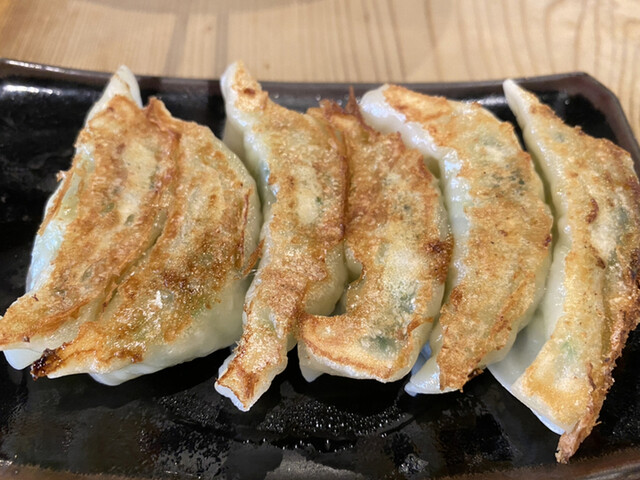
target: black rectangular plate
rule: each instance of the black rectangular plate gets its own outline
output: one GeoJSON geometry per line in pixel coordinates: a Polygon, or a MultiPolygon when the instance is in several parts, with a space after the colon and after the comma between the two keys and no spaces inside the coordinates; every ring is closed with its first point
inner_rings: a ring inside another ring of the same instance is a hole
{"type": "MultiPolygon", "coordinates": [[[[0,358],[0,477],[16,472],[41,478],[57,478],[63,472],[143,478],[414,478],[456,476],[479,478],[501,471],[507,476],[543,478],[622,478],[640,470],[640,370],[640,335],[633,333],[614,373],[616,381],[601,412],[601,421],[568,466],[555,465],[554,453],[558,437],[543,426],[530,411],[499,386],[487,372],[471,381],[463,392],[413,398],[403,392],[404,381],[387,384],[325,376],[309,384],[301,378],[294,352],[290,353],[290,365],[249,413],[241,413],[214,391],[213,384],[227,350],[113,387],[100,386],[85,375],[33,382],[26,371],[16,371],[0,358]]],[[[110,76],[0,59],[0,313],[23,292],[33,238],[41,220],[44,204],[56,185],[55,172],[69,167],[75,138],[89,109],[110,76]]],[[[638,167],[640,150],[614,94],[588,75],[577,73],[522,80],[524,85],[539,94],[568,124],[579,125],[590,135],[608,138],[630,151],[638,167]]],[[[142,97],[160,97],[175,116],[207,125],[220,137],[225,117],[218,81],[141,77],[142,97]]],[[[503,120],[515,121],[507,107],[499,81],[478,83],[414,84],[409,87],[427,93],[480,102],[503,120]]],[[[324,98],[345,102],[349,84],[294,84],[265,82],[264,86],[279,104],[302,111],[324,98]]],[[[353,85],[357,95],[377,85],[353,85]]]]}

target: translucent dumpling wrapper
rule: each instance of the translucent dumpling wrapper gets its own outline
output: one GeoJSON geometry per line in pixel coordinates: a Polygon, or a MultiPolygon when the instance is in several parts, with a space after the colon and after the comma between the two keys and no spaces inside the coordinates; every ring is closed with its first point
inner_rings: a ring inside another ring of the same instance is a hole
{"type": "MultiPolygon", "coordinates": [[[[142,109],[119,90],[112,94],[116,75],[89,116],[94,115],[78,138],[95,134],[96,122],[102,120],[98,145],[116,143],[110,157],[94,155],[94,160],[118,165],[117,152],[124,152],[126,171],[121,174],[126,179],[145,173],[144,188],[155,192],[163,185],[161,200],[145,209],[136,199],[136,191],[106,169],[96,179],[80,177],[80,181],[93,181],[94,185],[107,185],[116,191],[104,209],[112,229],[100,229],[101,219],[82,218],[85,235],[93,242],[122,242],[131,228],[132,242],[140,239],[132,228],[146,216],[154,229],[152,238],[139,243],[137,254],[98,298],[100,303],[85,316],[86,320],[58,345],[47,345],[42,355],[32,366],[32,375],[54,377],[77,373],[89,373],[98,381],[111,385],[204,355],[233,343],[240,336],[243,299],[248,286],[247,271],[252,264],[259,234],[260,208],[255,183],[239,159],[216,138],[208,128],[173,119],[160,100],[152,99],[148,108],[142,109]],[[137,144],[151,141],[144,132],[156,133],[167,142],[151,151],[167,165],[165,170],[145,168],[145,150],[137,144]],[[108,115],[119,115],[110,124],[108,115]]],[[[98,268],[114,258],[88,257],[84,277],[101,277],[103,270],[98,268]]],[[[52,268],[34,255],[30,276],[36,286],[41,281],[38,271],[52,268]]],[[[79,248],[77,244],[68,245],[75,225],[72,220],[60,241],[59,250],[79,248]]],[[[81,212],[93,198],[80,194],[74,201],[81,212]]],[[[57,265],[69,279],[78,267],[73,263],[57,265]]],[[[98,254],[112,253],[96,248],[98,254]]],[[[77,155],[71,169],[77,168],[77,155]]]]}
{"type": "Polygon", "coordinates": [[[432,171],[438,174],[451,226],[454,244],[444,303],[430,339],[431,356],[412,376],[405,388],[409,393],[436,393],[459,389],[487,365],[504,357],[513,343],[517,332],[528,322],[543,292],[545,278],[549,263],[552,218],[544,200],[544,190],[530,157],[521,148],[511,124],[500,121],[478,104],[458,102],[416,93],[399,86],[385,85],[364,95],[361,106],[366,121],[383,132],[400,132],[405,143],[421,152],[432,171]]]}
{"type": "Polygon", "coordinates": [[[491,372],[506,388],[531,409],[550,428],[561,436],[556,457],[561,462],[567,461],[594,427],[607,392],[613,382],[612,372],[630,331],[637,326],[640,315],[640,292],[638,282],[640,263],[640,187],[630,155],[607,140],[591,138],[579,129],[564,124],[548,106],[541,104],[536,97],[509,80],[504,83],[505,96],[522,129],[527,147],[537,161],[549,185],[556,218],[558,236],[554,244],[553,257],[544,298],[532,322],[519,336],[513,349],[503,361],[490,367],[491,372]]]}
{"type": "Polygon", "coordinates": [[[102,97],[88,115],[86,123],[76,142],[76,151],[70,170],[59,174],[61,182],[47,204],[44,219],[36,236],[27,281],[27,293],[11,305],[0,322],[0,349],[5,350],[8,359],[16,368],[24,368],[46,349],[56,348],[75,337],[81,324],[92,319],[110,298],[123,274],[149,249],[162,230],[174,168],[170,155],[174,148],[176,140],[173,134],[148,121],[141,107],[139,90],[134,77],[126,67],[121,67],[109,83],[102,97]]]}
{"type": "Polygon", "coordinates": [[[216,387],[218,392],[230,398],[239,409],[247,411],[269,387],[272,381],[287,366],[287,353],[295,344],[299,318],[304,313],[324,315],[329,314],[342,294],[347,277],[343,246],[346,187],[346,164],[335,140],[333,131],[321,114],[311,112],[303,114],[286,109],[274,103],[241,63],[234,63],[227,69],[221,80],[227,115],[224,140],[243,158],[260,185],[264,222],[261,232],[261,259],[246,298],[242,337],[234,351],[221,367],[216,387]]]}
{"type": "Polygon", "coordinates": [[[238,158],[219,141],[208,128],[172,118],[161,101],[152,99],[145,112],[151,121],[172,132],[179,139],[174,158],[176,164],[171,200],[163,230],[154,244],[124,277],[110,301],[96,319],[81,326],[78,337],[55,350],[47,352],[33,367],[33,374],[53,377],[73,373],[89,373],[103,383],[114,384],[201,356],[230,345],[239,338],[241,331],[241,314],[248,283],[247,270],[252,264],[251,256],[257,246],[260,216],[258,196],[254,182],[238,158]]]}
{"type": "Polygon", "coordinates": [[[299,329],[298,354],[303,374],[309,381],[322,373],[386,382],[398,380],[409,372],[427,338],[442,301],[452,246],[447,218],[436,179],[426,168],[419,152],[406,148],[398,134],[384,135],[367,126],[362,119],[353,96],[345,111],[335,104],[325,102],[322,106],[323,114],[340,133],[348,161],[349,179],[345,225],[345,252],[351,280],[343,302],[344,312],[334,316],[303,315],[299,329]]]}

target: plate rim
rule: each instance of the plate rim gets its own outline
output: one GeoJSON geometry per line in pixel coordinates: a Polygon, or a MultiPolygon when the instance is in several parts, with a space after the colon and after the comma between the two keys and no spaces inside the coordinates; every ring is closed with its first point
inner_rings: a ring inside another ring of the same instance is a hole
{"type": "MultiPolygon", "coordinates": [[[[534,91],[541,91],[562,88],[570,94],[582,94],[601,112],[612,129],[619,145],[630,153],[636,166],[640,165],[640,147],[618,97],[606,86],[586,72],[570,72],[536,76],[514,77],[517,82],[534,91]]],[[[562,478],[569,473],[576,478],[593,478],[622,479],[634,472],[640,472],[640,446],[633,446],[598,456],[581,459],[568,465],[546,464],[508,469],[499,469],[494,472],[448,476],[443,478],[460,479],[471,479],[488,478],[489,474],[509,473],[522,473],[524,478],[562,478]],[[604,469],[597,468],[601,460],[606,463],[604,469]]],[[[112,73],[108,72],[71,68],[0,57],[0,80],[13,76],[20,76],[78,82],[97,87],[104,85],[112,73]]],[[[379,86],[385,82],[314,82],[266,81],[261,82],[265,89],[283,92],[294,92],[303,89],[312,90],[325,89],[346,94],[350,86],[362,91],[379,86]]],[[[190,86],[207,86],[209,93],[219,94],[219,78],[193,78],[151,75],[136,75],[143,88],[184,88],[190,86]]],[[[489,92],[501,89],[503,78],[474,81],[434,82],[397,82],[401,85],[423,91],[472,89],[489,92]]],[[[42,475],[49,470],[39,466],[8,464],[0,459],[0,478],[5,473],[34,468],[42,475]]],[[[94,478],[92,474],[77,474],[83,478],[94,478]]],[[[65,471],[51,472],[59,475],[65,471]]],[[[102,478],[103,473],[94,477],[102,478]]]]}

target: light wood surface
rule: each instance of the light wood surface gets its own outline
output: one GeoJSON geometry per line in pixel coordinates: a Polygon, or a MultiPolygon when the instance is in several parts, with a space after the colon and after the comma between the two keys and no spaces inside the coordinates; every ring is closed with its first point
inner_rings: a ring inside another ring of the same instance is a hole
{"type": "Polygon", "coordinates": [[[374,82],[405,81],[417,82],[478,80],[585,70],[610,88],[619,97],[637,137],[640,131],[640,0],[172,0],[0,0],[0,56],[76,68],[111,71],[124,62],[137,73],[188,77],[217,78],[230,61],[242,58],[261,80],[374,82]]]}

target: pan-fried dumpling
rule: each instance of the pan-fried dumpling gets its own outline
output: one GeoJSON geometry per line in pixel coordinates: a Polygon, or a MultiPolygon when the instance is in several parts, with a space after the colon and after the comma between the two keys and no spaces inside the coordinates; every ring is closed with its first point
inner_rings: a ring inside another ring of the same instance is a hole
{"type": "Polygon", "coordinates": [[[353,96],[345,111],[335,104],[324,103],[321,110],[344,139],[349,169],[349,183],[345,228],[345,251],[351,282],[347,290],[343,314],[328,317],[307,314],[301,319],[298,348],[300,363],[305,378],[311,380],[322,372],[349,377],[374,379],[385,382],[398,380],[409,372],[427,338],[442,301],[452,246],[447,218],[436,181],[426,168],[421,153],[406,148],[398,134],[384,135],[367,126],[362,119],[353,96]]]}
{"type": "Polygon", "coordinates": [[[112,295],[119,279],[149,248],[161,232],[173,174],[174,166],[169,154],[175,148],[176,136],[148,120],[140,106],[140,96],[135,78],[126,67],[121,67],[111,80],[102,98],[91,112],[76,142],[76,152],[70,170],[60,174],[62,181],[47,205],[44,220],[36,236],[27,283],[27,293],[10,306],[0,324],[0,350],[22,349],[7,355],[15,367],[23,368],[46,349],[56,348],[75,337],[81,324],[92,319],[112,295]]]}
{"type": "Polygon", "coordinates": [[[516,333],[529,319],[542,293],[547,268],[552,218],[543,199],[543,187],[529,157],[520,147],[511,125],[500,121],[477,104],[456,102],[417,93],[398,86],[386,85],[365,95],[361,103],[365,120],[382,131],[399,131],[407,144],[422,151],[433,170],[439,172],[454,239],[454,246],[445,302],[441,310],[438,324],[431,335],[431,357],[411,378],[405,389],[410,393],[431,393],[459,389],[483,367],[504,357],[514,341],[516,333]]]}
{"type": "Polygon", "coordinates": [[[508,80],[504,88],[508,102],[522,128],[527,148],[537,160],[549,184],[558,228],[546,293],[533,321],[520,335],[513,350],[502,362],[491,367],[493,375],[519,399],[529,407],[554,431],[562,434],[558,447],[557,460],[566,462],[594,427],[607,391],[613,382],[611,374],[629,333],[638,324],[640,303],[638,276],[640,265],[640,187],[630,155],[607,140],[591,138],[579,129],[567,126],[533,95],[508,80]]]}
{"type": "Polygon", "coordinates": [[[343,225],[346,191],[346,163],[338,149],[331,129],[321,115],[303,114],[288,110],[270,101],[267,94],[241,63],[234,63],[228,68],[221,80],[222,91],[226,101],[227,123],[224,138],[244,159],[261,186],[264,222],[261,233],[262,257],[246,298],[242,338],[232,354],[222,365],[216,387],[217,391],[230,398],[239,409],[247,411],[268,388],[274,377],[286,367],[288,350],[294,347],[298,319],[303,312],[325,315],[331,312],[342,293],[346,279],[343,244],[343,225]]]}
{"type": "Polygon", "coordinates": [[[82,325],[76,338],[57,349],[47,351],[31,370],[34,375],[54,377],[75,373],[91,373],[96,380],[108,384],[118,384],[128,379],[202,356],[232,344],[240,337],[242,308],[248,284],[245,271],[258,242],[260,211],[255,183],[239,159],[218,140],[208,128],[172,118],[162,103],[153,98],[145,111],[148,120],[178,139],[177,149],[172,155],[175,163],[174,180],[171,186],[172,196],[163,230],[152,247],[125,275],[108,304],[95,320],[82,325]]]}

